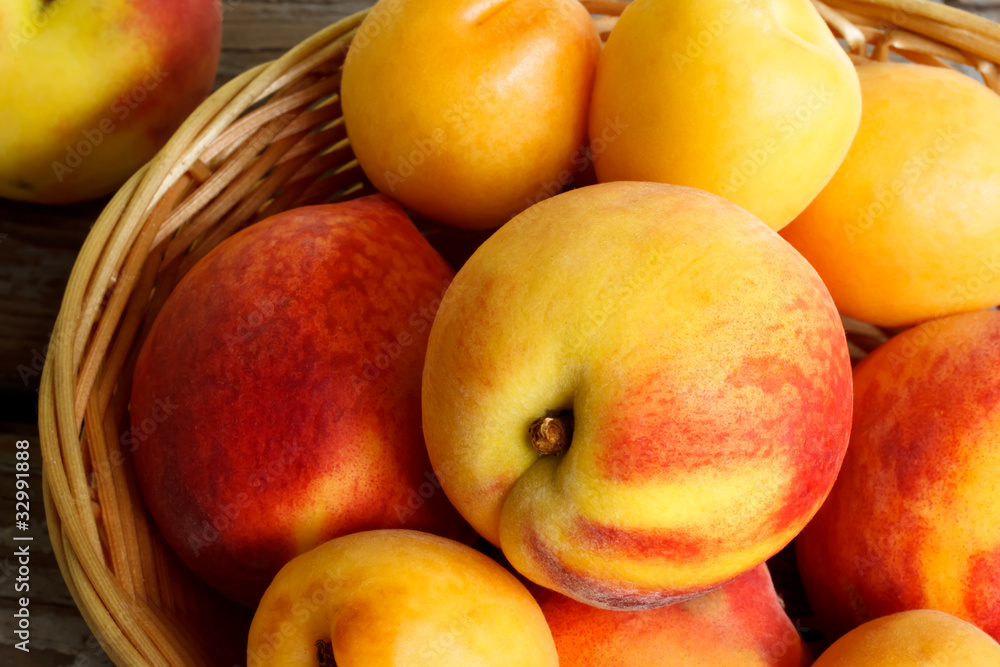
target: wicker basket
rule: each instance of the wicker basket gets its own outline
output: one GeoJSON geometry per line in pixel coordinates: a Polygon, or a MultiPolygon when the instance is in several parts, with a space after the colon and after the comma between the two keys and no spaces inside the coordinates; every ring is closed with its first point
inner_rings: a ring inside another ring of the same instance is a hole
{"type": "MultiPolygon", "coordinates": [[[[252,69],[224,86],[194,113],[161,152],[119,191],[95,224],[80,253],[65,293],[41,382],[39,408],[46,516],[56,557],[75,602],[109,656],[117,665],[235,665],[245,660],[243,643],[250,613],[220,598],[183,568],[153,525],[138,491],[128,452],[120,446],[118,434],[127,429],[131,373],[140,344],[168,294],[183,274],[220,241],[249,224],[283,210],[372,192],[348,145],[338,95],[342,60],[365,13],[359,13],[326,28],[275,62],[252,69]]],[[[994,91],[1000,92],[1000,25],[962,11],[921,0],[829,0],[815,5],[857,61],[888,59],[890,51],[927,66],[949,66],[946,60],[975,68],[994,91]]],[[[787,573],[778,561],[775,576],[793,615],[809,613],[793,601],[803,600],[792,565],[787,573]]],[[[605,36],[627,2],[595,0],[585,3],[605,36]]],[[[847,323],[856,357],[885,339],[883,332],[860,323],[847,323]]]]}

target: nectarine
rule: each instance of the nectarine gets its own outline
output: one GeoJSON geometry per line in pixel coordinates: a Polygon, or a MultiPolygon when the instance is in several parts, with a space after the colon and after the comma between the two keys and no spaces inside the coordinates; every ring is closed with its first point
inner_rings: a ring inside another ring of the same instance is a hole
{"type": "Polygon", "coordinates": [[[211,90],[220,56],[222,7],[218,0],[19,0],[5,3],[0,16],[0,197],[49,204],[64,204],[97,198],[114,191],[165,144],[180,124],[211,90]]]}
{"type": "Polygon", "coordinates": [[[482,535],[501,548],[514,567],[532,581],[594,606],[629,609],[663,606],[715,588],[762,562],[789,542],[812,516],[832,486],[847,444],[851,410],[850,366],[844,331],[825,286],[805,260],[760,220],[720,197],[682,186],[622,182],[583,187],[541,202],[500,228],[469,258],[446,293],[431,332],[423,378],[423,429],[433,466],[450,472],[441,481],[451,501],[482,535]]]}
{"type": "Polygon", "coordinates": [[[226,240],[196,264],[171,293],[143,345],[135,369],[130,408],[132,429],[122,440],[133,451],[141,489],[157,525],[181,559],[219,591],[252,606],[280,567],[293,557],[336,535],[372,528],[407,527],[458,536],[467,528],[439,488],[427,458],[420,427],[420,376],[430,323],[452,271],[415,229],[399,206],[384,196],[374,196],[342,204],[291,210],[256,224],[226,240]],[[158,400],[171,408],[168,416],[158,400]]]}
{"type": "Polygon", "coordinates": [[[855,368],[855,407],[853,431],[843,469],[827,501],[797,540],[797,554],[805,588],[822,628],[833,638],[865,621],[894,612],[922,608],[943,610],[973,623],[1000,639],[1000,488],[997,483],[1000,467],[1000,312],[988,311],[931,321],[892,338],[855,368]]]}
{"type": "Polygon", "coordinates": [[[585,605],[547,589],[534,591],[553,635],[561,667],[587,667],[611,665],[618,667],[711,667],[735,665],[742,667],[805,667],[811,664],[811,655],[778,599],[766,565],[762,564],[719,589],[687,601],[657,609],[637,611],[611,611],[585,605]]]}

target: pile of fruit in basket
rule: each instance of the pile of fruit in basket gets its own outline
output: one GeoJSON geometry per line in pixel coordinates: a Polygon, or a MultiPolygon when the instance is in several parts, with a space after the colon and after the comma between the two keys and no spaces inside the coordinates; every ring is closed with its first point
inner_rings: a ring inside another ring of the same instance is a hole
{"type": "Polygon", "coordinates": [[[852,61],[809,0],[635,0],[603,40],[585,7],[574,0],[464,1],[379,0],[356,33],[343,69],[342,106],[351,147],[379,195],[281,213],[237,233],[198,262],[175,287],[143,344],[132,384],[130,445],[143,495],[159,529],[184,563],[219,592],[255,609],[247,665],[809,665],[813,658],[776,594],[764,562],[794,540],[805,590],[829,646],[815,665],[1000,665],[1000,312],[1000,116],[1000,96],[964,73],[929,65],[852,61]],[[407,212],[457,228],[495,230],[461,266],[451,267],[411,222],[407,212]],[[853,369],[841,315],[899,332],[853,369]]]}

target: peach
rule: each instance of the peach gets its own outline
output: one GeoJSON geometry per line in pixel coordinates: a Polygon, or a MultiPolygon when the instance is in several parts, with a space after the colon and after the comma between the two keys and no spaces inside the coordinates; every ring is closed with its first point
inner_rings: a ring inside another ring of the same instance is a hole
{"type": "Polygon", "coordinates": [[[227,239],[195,265],[169,295],[138,355],[131,395],[131,431],[122,435],[122,445],[133,451],[142,493],[159,528],[183,561],[219,591],[252,607],[274,575],[288,560],[332,537],[364,529],[407,527],[463,537],[468,528],[441,492],[428,460],[420,428],[420,384],[425,345],[438,301],[453,272],[420,235],[397,204],[381,195],[335,205],[303,208],[275,215],[227,239]]]}
{"type": "Polygon", "coordinates": [[[982,309],[1000,303],[1000,269],[995,252],[1000,242],[1000,97],[969,77],[946,68],[884,63],[861,66],[858,71],[862,88],[864,111],[855,143],[833,180],[797,220],[781,232],[817,269],[841,311],[848,316],[884,326],[904,326],[945,315],[982,309]]]}
{"type": "Polygon", "coordinates": [[[335,664],[341,667],[557,667],[558,661],[553,641],[540,608],[522,584],[510,573],[483,554],[461,544],[440,537],[408,530],[381,530],[354,534],[334,539],[294,559],[280,571],[263,596],[249,631],[247,667],[312,667],[335,664]]]}
{"type": "Polygon", "coordinates": [[[394,197],[410,209],[439,222],[474,229],[495,228],[540,199],[556,193],[588,164],[585,151],[588,104],[601,41],[585,8],[576,0],[379,0],[359,28],[348,53],[343,74],[343,113],[352,148],[367,176],[379,190],[394,197]]]}
{"type": "Polygon", "coordinates": [[[607,608],[633,609],[663,606],[715,588],[754,567],[788,543],[809,520],[831,488],[847,444],[851,407],[850,367],[844,331],[825,287],[805,260],[760,220],[720,197],[680,186],[622,182],[583,187],[541,202],[500,228],[472,255],[447,290],[431,332],[423,378],[423,427],[430,457],[449,498],[479,533],[501,548],[514,567],[532,581],[586,603],[607,608]]]}
{"type": "Polygon", "coordinates": [[[537,589],[535,595],[549,624],[562,667],[590,667],[596,665],[614,665],[618,667],[716,667],[720,665],[738,665],[742,667],[805,667],[811,664],[810,653],[780,604],[766,565],[762,564],[717,590],[687,601],[652,610],[634,611],[611,611],[585,605],[546,589],[537,589]]]}
{"type": "Polygon", "coordinates": [[[914,610],[895,614],[870,621],[852,631],[836,642],[814,663],[814,667],[995,667],[1000,664],[1000,645],[976,627],[946,613],[928,610],[914,610]]]}
{"type": "Polygon", "coordinates": [[[0,197],[49,204],[65,204],[101,197],[114,191],[157,152],[211,90],[221,50],[221,3],[217,0],[8,0],[0,13],[0,197]]]}
{"type": "Polygon", "coordinates": [[[822,628],[834,637],[866,621],[895,612],[914,609],[937,609],[970,621],[994,637],[1000,638],[1000,492],[997,482],[1000,459],[1000,312],[989,311],[934,320],[894,337],[858,365],[855,371],[855,407],[853,431],[843,469],[826,503],[796,542],[803,583],[822,628]]]}
{"type": "Polygon", "coordinates": [[[609,37],[598,66],[589,121],[596,171],[600,181],[629,180],[654,181],[696,187],[724,196],[754,214],[774,229],[780,229],[800,213],[831,179],[846,154],[858,126],[861,108],[858,78],[849,59],[809,0],[770,0],[761,3],[736,0],[634,0],[625,10],[609,37]],[[605,133],[610,126],[621,126],[620,137],[605,133]]]}

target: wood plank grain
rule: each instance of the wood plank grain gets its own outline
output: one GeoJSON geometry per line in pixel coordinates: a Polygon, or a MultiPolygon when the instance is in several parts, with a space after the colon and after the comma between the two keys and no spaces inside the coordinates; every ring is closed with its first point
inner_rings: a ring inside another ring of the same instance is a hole
{"type": "Polygon", "coordinates": [[[223,54],[220,63],[217,86],[256,65],[278,58],[287,50],[336,20],[370,6],[372,2],[365,0],[339,0],[327,3],[307,2],[276,2],[240,0],[229,0],[224,5],[223,54]]]}
{"type": "Polygon", "coordinates": [[[49,207],[0,201],[0,421],[35,421],[36,392],[47,345],[73,264],[91,226],[105,204],[105,200],[72,207],[49,207]]]}
{"type": "Polygon", "coordinates": [[[25,653],[15,648],[8,641],[13,636],[15,605],[11,600],[0,599],[0,664],[28,667],[93,667],[112,665],[87,625],[75,607],[40,604],[33,603],[30,609],[32,638],[29,646],[30,651],[25,653]]]}
{"type": "Polygon", "coordinates": [[[291,4],[246,1],[234,6],[224,14],[224,50],[228,53],[242,51],[257,51],[266,50],[282,52],[342,17],[371,5],[365,0],[351,0],[346,2],[327,3],[291,4]]]}

